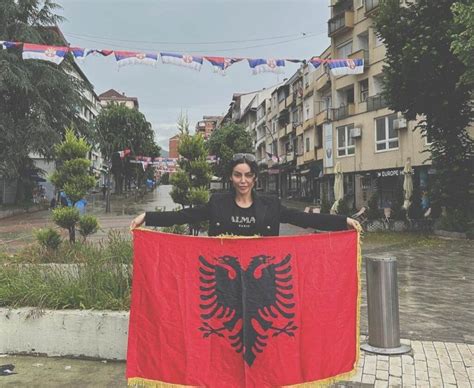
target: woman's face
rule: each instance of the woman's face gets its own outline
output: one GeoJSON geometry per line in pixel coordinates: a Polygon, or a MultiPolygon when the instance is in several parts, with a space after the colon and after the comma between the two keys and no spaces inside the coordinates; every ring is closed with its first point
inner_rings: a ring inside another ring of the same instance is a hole
{"type": "Polygon", "coordinates": [[[245,195],[251,192],[255,184],[256,179],[255,175],[251,170],[250,166],[246,163],[239,163],[233,168],[231,177],[230,179],[236,192],[242,195],[245,195]]]}

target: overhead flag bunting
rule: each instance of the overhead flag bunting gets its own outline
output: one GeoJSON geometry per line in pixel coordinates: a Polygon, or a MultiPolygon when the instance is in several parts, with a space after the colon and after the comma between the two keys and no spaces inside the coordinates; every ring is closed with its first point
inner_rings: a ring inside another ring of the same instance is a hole
{"type": "Polygon", "coordinates": [[[123,159],[131,153],[131,150],[129,149],[124,149],[126,150],[118,151],[120,158],[121,159],[123,159]]]}
{"type": "Polygon", "coordinates": [[[68,52],[77,59],[83,59],[92,54],[99,54],[103,56],[115,55],[118,66],[137,64],[156,65],[160,56],[163,64],[172,64],[200,71],[205,59],[210,64],[216,73],[224,75],[227,69],[234,64],[246,59],[253,74],[269,72],[274,73],[283,73],[287,62],[294,63],[309,63],[316,69],[323,65],[327,66],[333,76],[338,76],[354,74],[360,74],[364,72],[364,58],[348,59],[322,59],[315,56],[308,60],[296,59],[287,59],[228,57],[204,56],[196,56],[179,53],[161,52],[142,52],[102,49],[90,49],[75,47],[44,45],[10,41],[0,41],[0,47],[7,49],[23,46],[22,59],[37,59],[60,64],[68,52]]]}
{"type": "Polygon", "coordinates": [[[69,52],[71,52],[75,59],[83,60],[84,59],[90,54],[91,54],[93,50],[89,49],[82,48],[76,47],[70,47],[69,50],[69,52]]]}
{"type": "Polygon", "coordinates": [[[268,159],[269,160],[274,161],[272,162],[277,163],[279,162],[279,158],[278,156],[273,154],[269,152],[266,152],[268,159]]]}
{"type": "Polygon", "coordinates": [[[253,74],[257,74],[265,72],[281,73],[284,72],[285,63],[285,59],[248,59],[249,66],[252,70],[253,74]]]}
{"type": "Polygon", "coordinates": [[[360,58],[354,59],[338,59],[328,60],[328,66],[331,71],[332,75],[337,76],[347,75],[352,74],[362,74],[364,70],[364,59],[360,58]]]}
{"type": "Polygon", "coordinates": [[[320,58],[314,57],[309,60],[309,63],[316,69],[322,64],[324,63],[324,60],[320,58]]]}
{"type": "Polygon", "coordinates": [[[128,51],[114,51],[114,53],[118,66],[121,67],[128,65],[141,64],[143,65],[156,66],[158,62],[158,54],[154,53],[147,53],[128,51]]]}
{"type": "Polygon", "coordinates": [[[235,58],[219,57],[215,57],[205,56],[207,57],[203,57],[213,66],[215,72],[216,72],[222,75],[225,75],[225,70],[233,64],[242,60],[243,59],[235,58]]]}
{"type": "Polygon", "coordinates": [[[34,44],[24,43],[23,46],[23,53],[22,55],[23,59],[38,59],[47,61],[52,62],[56,64],[60,64],[63,60],[66,54],[70,49],[67,47],[55,46],[51,46],[34,44]]]}
{"type": "Polygon", "coordinates": [[[161,53],[161,59],[164,64],[172,64],[185,67],[199,71],[201,69],[203,62],[203,57],[188,55],[184,54],[168,53],[161,53]]]}

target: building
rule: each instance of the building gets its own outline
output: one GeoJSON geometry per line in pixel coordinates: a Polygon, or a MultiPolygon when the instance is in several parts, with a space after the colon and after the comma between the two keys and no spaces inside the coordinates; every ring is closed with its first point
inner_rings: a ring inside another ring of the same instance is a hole
{"type": "Polygon", "coordinates": [[[138,98],[134,97],[129,97],[124,94],[126,93],[120,93],[114,89],[110,89],[103,93],[98,96],[101,106],[104,107],[111,103],[115,103],[124,105],[129,108],[134,109],[139,109],[138,98]]]}
{"type": "Polygon", "coordinates": [[[272,88],[269,97],[254,99],[258,93],[234,94],[230,108],[224,119],[244,123],[255,140],[255,153],[262,170],[259,185],[262,190],[279,194],[284,198],[297,198],[318,204],[324,200],[334,202],[334,170],[337,163],[341,165],[344,175],[344,187],[345,197],[350,207],[359,208],[367,204],[373,194],[377,194],[380,208],[391,207],[402,189],[404,165],[409,161],[414,170],[414,185],[422,191],[430,186],[430,176],[436,172],[427,161],[430,143],[416,128],[417,121],[407,121],[399,112],[390,111],[382,96],[382,75],[386,51],[382,42],[375,33],[373,16],[377,12],[379,2],[375,0],[330,0],[331,17],[328,23],[328,34],[332,44],[318,56],[324,59],[339,58],[365,58],[363,74],[340,76],[331,75],[327,66],[319,66],[316,70],[311,64],[304,64],[285,82],[272,88]]]}
{"type": "Polygon", "coordinates": [[[179,146],[179,135],[177,134],[169,139],[169,152],[168,157],[171,158],[178,158],[179,156],[178,148],[179,146]]]}
{"type": "Polygon", "coordinates": [[[196,127],[195,134],[200,133],[205,139],[209,139],[209,138],[214,130],[218,128],[220,126],[223,119],[223,116],[203,116],[203,119],[197,122],[196,127]]]}

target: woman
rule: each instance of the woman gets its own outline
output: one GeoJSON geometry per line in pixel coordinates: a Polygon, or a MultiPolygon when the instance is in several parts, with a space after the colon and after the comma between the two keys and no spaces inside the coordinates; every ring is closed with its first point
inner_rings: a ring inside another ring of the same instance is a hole
{"type": "Polygon", "coordinates": [[[334,231],[360,228],[359,223],[355,220],[344,216],[308,213],[287,208],[281,204],[279,198],[257,195],[253,190],[257,179],[258,167],[254,155],[238,153],[232,158],[230,180],[232,184],[232,192],[212,195],[208,203],[203,207],[190,208],[175,212],[146,212],[136,217],[131,224],[132,229],[140,226],[144,223],[148,226],[171,226],[177,224],[192,224],[207,220],[209,221],[209,227],[208,236],[214,236],[225,234],[248,236],[258,235],[265,236],[278,236],[280,223],[289,223],[300,227],[334,231]]]}

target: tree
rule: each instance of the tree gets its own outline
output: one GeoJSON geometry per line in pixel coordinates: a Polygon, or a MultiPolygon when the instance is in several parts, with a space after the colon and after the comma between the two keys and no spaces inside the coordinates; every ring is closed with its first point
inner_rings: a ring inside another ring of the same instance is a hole
{"type": "MultiPolygon", "coordinates": [[[[95,178],[90,174],[89,169],[91,162],[85,157],[91,148],[83,138],[76,137],[72,129],[67,129],[64,141],[55,147],[55,155],[60,165],[51,176],[51,182],[60,190],[64,191],[67,196],[71,200],[73,205],[85,196],[88,190],[95,186],[95,178]]],[[[68,229],[70,241],[75,243],[75,229],[76,225],[80,220],[79,211],[75,208],[65,208],[59,207],[53,211],[53,220],[61,227],[68,229]]]]}
{"type": "Polygon", "coordinates": [[[390,108],[401,112],[410,120],[422,117],[417,126],[423,135],[429,138],[431,143],[429,160],[436,171],[431,187],[430,195],[434,207],[445,206],[448,213],[459,214],[458,221],[466,227],[473,214],[467,214],[472,196],[469,191],[472,180],[471,160],[473,148],[473,142],[466,129],[472,118],[469,86],[459,81],[466,71],[466,65],[452,52],[453,36],[459,28],[454,21],[452,10],[453,1],[445,0],[420,0],[405,7],[400,5],[398,0],[385,0],[380,3],[380,9],[376,19],[376,29],[383,39],[387,49],[386,62],[384,69],[384,94],[390,108]]]}
{"type": "Polygon", "coordinates": [[[228,178],[232,156],[236,153],[254,153],[251,136],[244,130],[246,129],[242,126],[234,123],[230,123],[215,130],[210,137],[208,144],[210,154],[217,156],[219,161],[215,168],[215,174],[223,179],[228,178]]]}
{"type": "MultiPolygon", "coordinates": [[[[54,145],[62,140],[66,126],[73,124],[80,133],[87,134],[87,123],[78,116],[81,108],[87,105],[87,100],[83,98],[82,91],[90,86],[74,75],[73,61],[70,54],[59,66],[45,61],[33,60],[22,60],[21,55],[21,47],[12,48],[5,50],[0,48],[0,175],[18,181],[17,201],[24,200],[26,189],[31,183],[31,153],[37,153],[47,158],[52,158],[54,145]]],[[[53,12],[60,7],[51,1],[29,0],[31,1],[0,1],[0,40],[11,41],[22,41],[43,44],[64,44],[54,27],[63,19],[53,12]]]]}
{"type": "Polygon", "coordinates": [[[130,163],[128,158],[123,160],[119,156],[118,151],[130,148],[132,155],[138,155],[156,157],[160,155],[160,147],[154,142],[154,133],[150,123],[146,121],[145,116],[136,109],[129,108],[124,105],[118,104],[110,104],[101,110],[95,121],[94,126],[96,130],[96,140],[105,159],[111,162],[111,171],[114,176],[116,184],[116,192],[121,193],[125,182],[129,185],[130,180],[136,178],[136,183],[138,187],[145,177],[142,166],[130,163]]]}
{"type": "Polygon", "coordinates": [[[451,8],[454,16],[454,22],[456,26],[452,35],[452,42],[451,46],[452,50],[464,64],[466,67],[466,71],[460,80],[467,85],[474,86],[474,67],[473,63],[474,53],[474,1],[467,4],[460,1],[453,4],[451,8]]]}
{"type": "MultiPolygon", "coordinates": [[[[170,194],[174,202],[180,204],[183,208],[203,205],[209,201],[209,191],[208,187],[212,176],[211,168],[207,161],[208,152],[204,138],[200,134],[192,135],[189,134],[189,123],[186,116],[181,115],[178,121],[178,128],[180,133],[178,150],[179,154],[182,158],[179,161],[180,170],[170,176],[170,182],[173,186],[170,194]]],[[[196,236],[203,225],[190,225],[190,232],[196,236]]]]}

